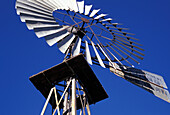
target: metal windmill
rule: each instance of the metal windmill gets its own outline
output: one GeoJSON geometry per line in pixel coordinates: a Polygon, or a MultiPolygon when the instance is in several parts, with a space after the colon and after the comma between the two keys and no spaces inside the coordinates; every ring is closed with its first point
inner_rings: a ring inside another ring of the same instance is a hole
{"type": "Polygon", "coordinates": [[[86,114],[90,115],[90,110],[89,105],[100,101],[109,97],[97,78],[88,64],[94,64],[110,70],[113,73],[148,91],[158,97],[170,103],[170,96],[165,83],[161,76],[139,69],[135,69],[129,60],[139,63],[137,59],[143,59],[144,54],[142,53],[143,49],[139,47],[142,45],[136,42],[138,39],[130,36],[134,34],[126,32],[127,28],[122,28],[120,24],[112,21],[112,19],[106,14],[101,13],[100,9],[93,9],[91,5],[85,5],[84,1],[72,0],[17,0],[15,7],[18,15],[20,15],[21,21],[26,23],[28,29],[34,31],[38,38],[44,38],[49,46],[57,45],[60,51],[65,54],[63,62],[49,69],[43,71],[31,77],[30,80],[34,85],[43,95],[47,99],[43,109],[42,110],[41,115],[43,115],[49,101],[53,109],[53,114],[75,115],[79,112],[84,115],[86,114]],[[129,66],[124,66],[128,64],[129,66]]]}

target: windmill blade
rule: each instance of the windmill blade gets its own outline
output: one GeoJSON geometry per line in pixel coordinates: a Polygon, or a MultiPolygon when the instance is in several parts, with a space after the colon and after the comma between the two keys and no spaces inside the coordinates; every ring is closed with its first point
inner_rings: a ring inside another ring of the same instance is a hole
{"type": "Polygon", "coordinates": [[[75,0],[65,0],[64,4],[65,4],[68,9],[66,10],[74,11],[73,2],[75,2],[75,0]]]}
{"type": "Polygon", "coordinates": [[[89,15],[90,11],[92,7],[92,5],[85,5],[85,13],[83,14],[88,15],[89,15]]]}
{"type": "Polygon", "coordinates": [[[29,30],[31,30],[35,28],[39,28],[48,27],[54,27],[59,26],[59,24],[55,22],[56,23],[52,22],[46,22],[36,21],[32,21],[26,20],[26,24],[29,30]]]}
{"type": "Polygon", "coordinates": [[[107,59],[109,62],[109,64],[110,62],[112,66],[116,69],[115,63],[114,65],[113,63],[106,53],[104,51],[99,44],[97,44],[99,48],[103,54],[107,59]]]}
{"type": "Polygon", "coordinates": [[[56,8],[57,7],[48,0],[35,0],[38,1],[45,2],[43,3],[47,5],[52,8],[53,8],[54,11],[56,8]]]}
{"type": "Polygon", "coordinates": [[[55,10],[55,6],[54,6],[49,2],[42,0],[30,0],[33,1],[37,2],[47,7],[49,7],[54,10],[55,10]]]}
{"type": "Polygon", "coordinates": [[[54,10],[49,7],[43,5],[35,1],[31,0],[17,0],[16,2],[15,9],[18,3],[28,6],[30,6],[43,10],[47,10],[51,11],[54,10]]]}
{"type": "MultiPolygon", "coordinates": [[[[55,8],[52,10],[57,10],[59,7],[58,3],[57,5],[56,2],[53,1],[55,0],[46,0],[46,2],[51,3],[49,4],[55,8]]],[[[58,1],[59,3],[59,0],[58,1]]]]}
{"type": "Polygon", "coordinates": [[[92,17],[97,14],[100,10],[101,9],[96,9],[98,10],[93,10],[90,15],[89,17],[92,17]]]}
{"type": "MultiPolygon", "coordinates": [[[[140,44],[129,39],[117,36],[114,35],[114,38],[119,40],[120,41],[124,42],[125,43],[129,43],[127,44],[131,43],[141,46],[143,45],[141,44],[140,44]]],[[[145,50],[138,48],[139,49],[143,51],[145,50]]]]}
{"type": "Polygon", "coordinates": [[[69,10],[69,6],[67,1],[65,0],[56,0],[58,1],[54,0],[50,0],[54,2],[52,3],[55,3],[57,6],[58,4],[58,9],[67,10],[69,10]]]}
{"type": "MultiPolygon", "coordinates": [[[[133,51],[134,51],[139,54],[143,56],[144,56],[144,54],[140,52],[133,48],[129,47],[129,46],[122,43],[118,41],[115,41],[118,43],[128,48],[133,51]]],[[[133,46],[132,45],[132,47],[133,47],[133,46]]]]}
{"type": "Polygon", "coordinates": [[[113,33],[120,36],[125,37],[128,39],[138,40],[139,42],[139,39],[125,35],[117,33],[113,33]]]}
{"type": "Polygon", "coordinates": [[[71,35],[66,36],[64,39],[59,42],[58,43],[57,45],[59,49],[62,53],[65,53],[68,48],[71,44],[73,40],[74,40],[76,36],[73,34],[69,34],[71,35]]]}
{"type": "MultiPolygon", "coordinates": [[[[115,29],[114,30],[109,27],[111,26],[106,26],[105,24],[101,24],[103,25],[111,31],[114,32],[120,33],[124,35],[128,35],[127,34],[131,35],[135,35],[136,34],[125,32],[126,31],[122,31],[115,29]]],[[[111,21],[113,19],[109,18],[106,20],[105,18],[103,21],[111,21]]],[[[102,22],[102,21],[98,21],[101,22],[102,22]]]]}
{"type": "Polygon", "coordinates": [[[80,52],[81,42],[81,38],[78,37],[76,42],[72,51],[72,55],[75,56],[77,56],[80,52]]]}
{"type": "Polygon", "coordinates": [[[120,47],[131,54],[140,59],[143,60],[144,58],[138,55],[133,53],[133,52],[128,50],[120,45],[114,42],[111,43],[113,43],[120,47]]]}
{"type": "Polygon", "coordinates": [[[78,8],[76,0],[71,0],[71,1],[73,5],[73,10],[76,12],[80,11],[78,9],[78,8]]]}
{"type": "MultiPolygon", "coordinates": [[[[114,56],[112,52],[111,54],[111,51],[106,48],[106,49],[114,58],[122,67],[124,67],[125,70],[127,68],[119,61],[115,55],[114,56]]],[[[113,65],[112,63],[111,65],[113,65]]]]}
{"type": "Polygon", "coordinates": [[[53,46],[55,44],[59,41],[61,40],[70,34],[71,33],[66,31],[68,30],[64,30],[57,32],[57,33],[46,36],[45,35],[45,39],[49,46],[53,46]]]}
{"type": "Polygon", "coordinates": [[[144,89],[158,97],[168,102],[170,102],[170,97],[169,93],[166,89],[162,88],[164,87],[162,86],[167,87],[162,77],[158,75],[150,73],[151,72],[146,72],[146,71],[133,68],[129,67],[124,71],[125,70],[120,71],[122,70],[117,70],[111,67],[110,70],[113,74],[114,73],[120,77],[121,77],[130,82],[144,89]],[[151,82],[151,78],[153,82],[155,79],[155,83],[151,82]],[[145,74],[146,73],[148,74],[145,74]],[[160,85],[161,84],[163,85],[160,85]]]}
{"type": "Polygon", "coordinates": [[[20,18],[22,22],[25,22],[26,20],[37,21],[41,21],[48,22],[46,21],[51,22],[57,22],[55,20],[50,18],[46,18],[38,16],[31,15],[25,14],[20,13],[20,18]]]}
{"type": "Polygon", "coordinates": [[[84,1],[81,1],[77,2],[77,3],[79,11],[80,14],[81,12],[81,15],[84,11],[84,1]]]}
{"type": "Polygon", "coordinates": [[[111,28],[116,29],[120,31],[125,30],[129,30],[129,28],[127,28],[115,27],[111,26],[113,27],[108,27],[111,28]]]}
{"type": "Polygon", "coordinates": [[[34,29],[35,33],[37,36],[39,38],[53,34],[64,30],[67,28],[62,26],[61,26],[58,26],[54,27],[50,27],[36,28],[34,29]]]}
{"type": "Polygon", "coordinates": [[[17,12],[19,16],[20,13],[24,14],[29,15],[42,17],[50,19],[54,19],[52,15],[51,14],[41,13],[36,11],[24,9],[24,8],[17,7],[17,12]]]}
{"type": "MultiPolygon", "coordinates": [[[[43,7],[46,7],[47,9],[50,9],[53,10],[54,9],[49,6],[41,2],[40,0],[38,1],[37,0],[25,0],[26,1],[33,4],[35,4],[43,7]]],[[[24,1],[24,0],[21,0],[24,1]]],[[[18,0],[17,0],[18,1],[18,0]]],[[[20,1],[20,0],[19,1],[20,1]]],[[[26,2],[25,3],[26,3],[26,2]]]]}
{"type": "Polygon", "coordinates": [[[93,42],[91,42],[93,48],[95,53],[100,65],[104,68],[106,68],[101,58],[98,53],[96,48],[95,47],[93,42]]]}
{"type": "Polygon", "coordinates": [[[111,18],[106,18],[108,19],[104,19],[98,22],[110,21],[113,19],[111,18]]]}
{"type": "MultiPolygon", "coordinates": [[[[107,47],[108,46],[117,54],[123,59],[121,60],[124,60],[130,65],[133,67],[135,67],[126,59],[119,53],[113,48],[109,45],[106,43],[107,47]]],[[[119,60],[119,62],[120,62],[120,61],[119,60]]]]}
{"type": "Polygon", "coordinates": [[[99,19],[108,15],[109,14],[101,14],[99,15],[94,18],[95,20],[99,19]]]}
{"type": "MultiPolygon", "coordinates": [[[[74,0],[63,0],[65,1],[61,0],[60,1],[59,3],[61,4],[65,4],[65,10],[75,11],[74,6],[73,7],[74,3],[72,3],[76,1],[74,0]]],[[[62,10],[62,5],[60,5],[61,7],[62,10]]],[[[56,2],[56,1],[55,0],[55,2],[56,2]]],[[[57,3],[58,3],[58,2],[57,1],[57,3]]]]}
{"type": "Polygon", "coordinates": [[[130,58],[134,61],[139,64],[139,62],[133,58],[128,54],[113,44],[109,42],[109,43],[121,52],[130,58]]]}
{"type": "MultiPolygon", "coordinates": [[[[44,7],[33,4],[28,2],[29,3],[25,2],[27,3],[23,2],[18,2],[17,0],[16,4],[16,8],[15,6],[16,10],[17,8],[18,7],[30,10],[35,11],[42,13],[49,14],[52,16],[52,10],[50,9],[48,9],[44,7]]],[[[18,12],[19,11],[17,11],[17,12],[18,12]]]]}
{"type": "Polygon", "coordinates": [[[97,44],[99,48],[103,54],[109,61],[109,62],[113,62],[111,60],[104,51],[99,44],[97,44]]]}
{"type": "MultiPolygon", "coordinates": [[[[61,5],[62,6],[59,0],[57,0],[57,3],[56,0],[47,0],[48,2],[52,2],[50,3],[54,5],[56,9],[54,10],[61,9],[61,5]]],[[[64,1],[63,0],[63,2],[64,2],[64,1]]]]}
{"type": "Polygon", "coordinates": [[[118,25],[123,25],[119,23],[102,23],[103,26],[112,26],[116,27],[118,25]]]}
{"type": "Polygon", "coordinates": [[[85,41],[85,53],[87,62],[92,65],[92,61],[90,52],[89,48],[88,43],[89,42],[85,41]]]}

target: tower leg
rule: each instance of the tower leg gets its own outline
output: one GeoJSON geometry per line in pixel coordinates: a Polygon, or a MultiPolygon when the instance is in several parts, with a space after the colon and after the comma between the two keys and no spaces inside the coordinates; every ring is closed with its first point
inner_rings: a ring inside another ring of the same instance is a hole
{"type": "Polygon", "coordinates": [[[77,115],[77,111],[76,100],[76,81],[74,77],[72,80],[72,115],[77,115]]]}
{"type": "Polygon", "coordinates": [[[54,89],[55,88],[51,88],[50,92],[44,106],[42,110],[41,115],[44,115],[44,113],[48,104],[49,101],[51,96],[54,89]]]}

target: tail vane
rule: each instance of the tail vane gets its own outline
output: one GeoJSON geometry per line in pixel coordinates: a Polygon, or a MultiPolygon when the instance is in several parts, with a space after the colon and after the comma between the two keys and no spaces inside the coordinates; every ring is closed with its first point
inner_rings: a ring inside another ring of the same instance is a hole
{"type": "Polygon", "coordinates": [[[156,96],[170,103],[170,95],[168,89],[167,91],[167,86],[162,76],[155,74],[142,70],[130,67],[128,67],[126,66],[127,69],[125,69],[118,65],[119,67],[119,69],[115,69],[114,67],[110,67],[110,71],[120,77],[140,87],[151,93],[156,96]]]}

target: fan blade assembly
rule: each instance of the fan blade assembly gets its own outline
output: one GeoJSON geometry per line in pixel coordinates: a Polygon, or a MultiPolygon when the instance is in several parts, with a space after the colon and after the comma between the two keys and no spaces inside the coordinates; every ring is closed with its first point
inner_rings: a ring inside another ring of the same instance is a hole
{"type": "Polygon", "coordinates": [[[156,96],[170,103],[170,95],[166,84],[162,76],[158,75],[142,70],[134,68],[132,61],[139,64],[139,60],[143,60],[144,53],[141,51],[144,51],[141,44],[139,43],[137,38],[133,37],[131,32],[126,32],[129,28],[124,28],[121,23],[114,22],[115,20],[109,17],[108,14],[103,13],[100,9],[94,9],[93,5],[85,4],[85,0],[17,0],[15,6],[16,12],[20,17],[21,22],[25,22],[28,29],[34,31],[34,32],[38,38],[45,39],[46,43],[50,46],[56,45],[61,52],[65,55],[64,60],[68,60],[82,53],[86,60],[90,65],[98,65],[104,68],[110,69],[111,72],[124,79],[142,88],[156,96]],[[124,66],[127,64],[132,67],[124,66]]]}

